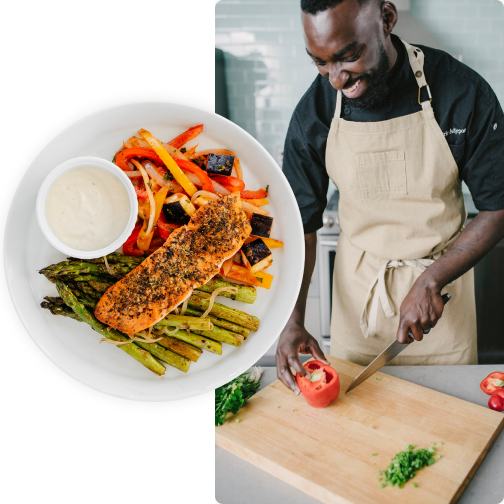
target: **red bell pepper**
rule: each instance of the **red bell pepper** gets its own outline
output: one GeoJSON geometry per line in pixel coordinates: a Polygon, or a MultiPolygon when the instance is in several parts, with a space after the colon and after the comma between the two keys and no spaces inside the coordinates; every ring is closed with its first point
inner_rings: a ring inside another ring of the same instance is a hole
{"type": "Polygon", "coordinates": [[[241,197],[245,199],[260,199],[265,198],[268,194],[268,192],[264,189],[260,189],[256,191],[241,191],[241,197]]]}
{"type": "Polygon", "coordinates": [[[190,128],[183,133],[172,140],[168,144],[178,149],[188,142],[192,140],[198,136],[203,130],[203,124],[201,124],[190,128]]]}
{"type": "Polygon", "coordinates": [[[504,390],[504,373],[500,372],[495,372],[488,375],[488,377],[483,380],[480,385],[481,389],[488,395],[493,395],[496,390],[504,390]]]}
{"type": "Polygon", "coordinates": [[[123,251],[124,255],[133,256],[141,256],[145,253],[137,246],[137,242],[138,236],[142,228],[142,224],[137,224],[134,229],[130,236],[123,245],[123,251]]]}
{"type": "Polygon", "coordinates": [[[189,171],[194,174],[198,177],[202,184],[202,189],[209,192],[215,192],[211,180],[206,172],[190,161],[182,159],[175,159],[178,166],[183,170],[189,171]]]}
{"type": "Polygon", "coordinates": [[[179,227],[181,225],[169,223],[167,222],[163,212],[161,212],[158,219],[157,223],[157,227],[159,232],[159,234],[164,241],[166,241],[170,235],[173,230],[179,227]]]}
{"type": "Polygon", "coordinates": [[[245,183],[240,179],[236,177],[231,176],[219,175],[215,175],[211,178],[233,193],[234,192],[242,191],[245,187],[245,183]]]}
{"type": "MultiPolygon", "coordinates": [[[[158,155],[151,149],[138,147],[134,148],[125,149],[116,155],[116,165],[124,171],[132,171],[128,165],[128,161],[133,158],[139,158],[148,159],[152,161],[162,163],[162,162],[158,155]]],[[[148,199],[148,194],[145,188],[144,182],[142,178],[134,178],[136,179],[131,179],[135,189],[138,199],[148,199]]]]}
{"type": "Polygon", "coordinates": [[[311,361],[303,365],[310,374],[307,378],[296,373],[296,380],[300,390],[309,405],[316,408],[325,407],[338,398],[340,390],[340,383],[338,373],[330,366],[318,361],[311,361]]]}

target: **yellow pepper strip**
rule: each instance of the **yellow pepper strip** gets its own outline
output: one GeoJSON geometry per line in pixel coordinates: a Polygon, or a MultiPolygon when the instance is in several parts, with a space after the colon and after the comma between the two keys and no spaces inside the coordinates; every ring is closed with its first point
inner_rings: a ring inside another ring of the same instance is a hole
{"type": "MultiPolygon", "coordinates": [[[[156,225],[160,215],[167,193],[169,189],[166,185],[154,194],[155,208],[153,229],[156,225]]],[[[147,220],[145,220],[137,239],[137,244],[140,249],[144,251],[148,250],[154,234],[154,230],[147,234],[147,220]]]]}
{"type": "Polygon", "coordinates": [[[269,203],[269,201],[267,199],[263,198],[259,199],[247,199],[246,201],[255,206],[259,206],[257,207],[268,205],[269,203]]]}
{"type": "Polygon", "coordinates": [[[280,248],[284,245],[282,241],[269,238],[261,237],[261,238],[264,242],[268,248],[272,249],[273,248],[280,248]]]}
{"type": "Polygon", "coordinates": [[[258,272],[253,275],[257,278],[258,282],[258,286],[268,289],[270,289],[272,282],[274,276],[270,274],[263,272],[258,272]]]}
{"type": "Polygon", "coordinates": [[[147,130],[141,129],[139,133],[149,144],[161,159],[176,180],[190,196],[197,192],[197,188],[187,177],[182,171],[174,160],[158,140],[149,132],[147,130]]]}

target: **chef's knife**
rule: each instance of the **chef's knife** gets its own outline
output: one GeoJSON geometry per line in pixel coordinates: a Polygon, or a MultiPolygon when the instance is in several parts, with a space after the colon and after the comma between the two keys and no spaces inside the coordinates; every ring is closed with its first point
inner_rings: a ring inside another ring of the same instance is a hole
{"type": "MultiPolygon", "coordinates": [[[[352,382],[346,391],[345,394],[349,392],[390,362],[395,357],[406,348],[408,347],[410,343],[401,344],[395,339],[391,344],[368,365],[352,382]]],[[[447,293],[442,296],[443,301],[445,305],[451,298],[450,294],[447,293]]],[[[431,329],[422,331],[427,335],[431,329]]],[[[410,330],[408,334],[415,340],[410,330]]]]}

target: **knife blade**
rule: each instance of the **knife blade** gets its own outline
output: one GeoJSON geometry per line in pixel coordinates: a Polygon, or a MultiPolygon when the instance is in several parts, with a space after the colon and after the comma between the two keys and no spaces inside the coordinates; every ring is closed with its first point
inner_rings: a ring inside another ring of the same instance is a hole
{"type": "MultiPolygon", "coordinates": [[[[346,394],[367,379],[386,365],[394,358],[412,343],[415,341],[411,330],[408,334],[414,339],[411,343],[400,344],[396,339],[367,366],[352,382],[347,389],[345,393],[346,394]]],[[[450,294],[447,293],[442,296],[443,301],[445,305],[451,298],[450,294]]],[[[427,335],[431,329],[422,331],[427,335]]]]}

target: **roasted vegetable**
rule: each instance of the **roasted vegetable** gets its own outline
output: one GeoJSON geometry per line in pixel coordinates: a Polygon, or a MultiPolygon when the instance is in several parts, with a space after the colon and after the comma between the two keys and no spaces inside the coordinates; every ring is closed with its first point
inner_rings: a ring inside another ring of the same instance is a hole
{"type": "Polygon", "coordinates": [[[234,160],[234,156],[224,155],[219,155],[211,153],[208,155],[207,170],[208,175],[209,174],[231,176],[234,160]]]}
{"type": "Polygon", "coordinates": [[[242,249],[246,260],[250,268],[251,273],[255,273],[264,270],[272,264],[273,260],[272,252],[260,238],[259,238],[250,243],[243,245],[242,249]]]}
{"type": "Polygon", "coordinates": [[[269,238],[271,233],[273,222],[273,218],[268,216],[257,213],[253,213],[251,221],[252,232],[250,234],[261,237],[269,238]]]}
{"type": "Polygon", "coordinates": [[[190,221],[190,217],[181,204],[178,200],[177,201],[163,205],[163,212],[166,220],[172,223],[183,225],[188,223],[190,221]]]}

